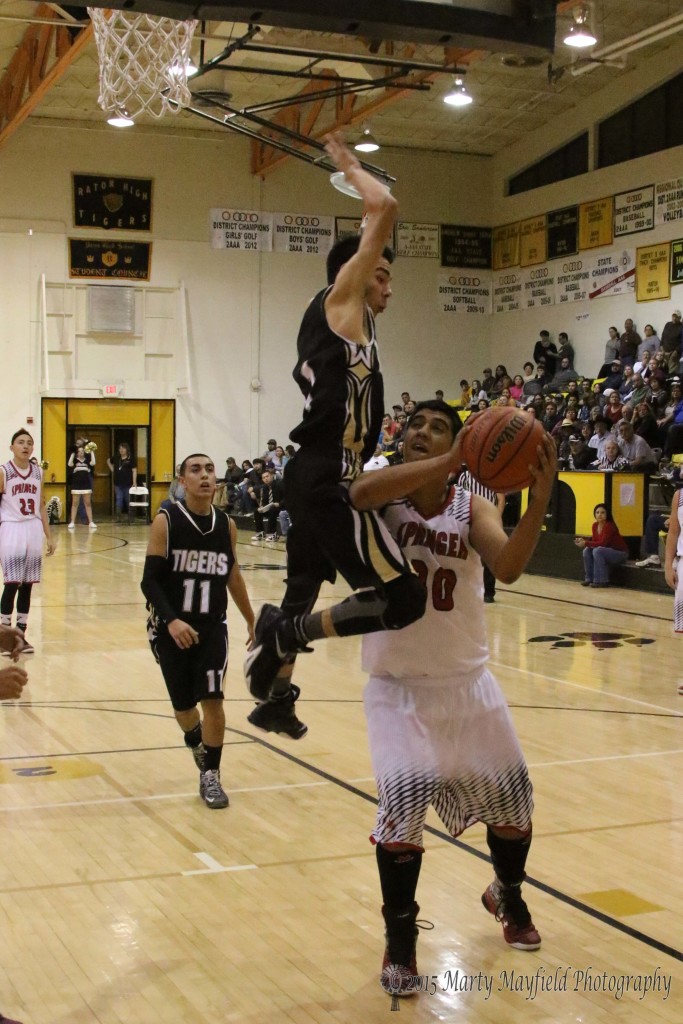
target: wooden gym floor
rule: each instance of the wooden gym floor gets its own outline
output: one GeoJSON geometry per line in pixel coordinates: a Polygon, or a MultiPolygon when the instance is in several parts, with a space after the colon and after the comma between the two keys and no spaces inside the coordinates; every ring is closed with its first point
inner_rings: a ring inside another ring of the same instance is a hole
{"type": "MultiPolygon", "coordinates": [[[[198,799],[194,769],[146,642],[144,601],[139,590],[147,528],[104,525],[95,534],[58,528],[59,546],[35,592],[29,631],[37,653],[26,661],[31,678],[22,702],[1,704],[0,815],[3,824],[0,872],[0,1010],[29,1024],[186,1024],[221,1022],[248,1024],[370,1024],[393,1019],[390,1000],[377,983],[384,942],[374,852],[367,838],[374,816],[374,793],[361,700],[364,683],[356,640],[325,642],[300,660],[296,677],[304,692],[298,710],[311,729],[299,743],[255,731],[244,719],[251,706],[240,671],[246,630],[234,608],[230,614],[232,646],[226,689],[227,730],[222,775],[232,806],[211,812],[198,799]]],[[[490,879],[483,826],[477,826],[453,842],[432,818],[418,894],[422,914],[435,928],[419,933],[418,964],[426,992],[400,1004],[398,1021],[518,1022],[680,1022],[683,1018],[683,699],[677,696],[683,640],[672,635],[670,597],[622,590],[592,591],[566,581],[526,576],[487,607],[493,668],[507,695],[535,785],[536,813],[526,897],[544,942],[537,954],[506,948],[499,925],[481,908],[480,895],[490,879]]],[[[238,552],[254,606],[282,594],[283,548],[252,546],[242,533],[238,552]]],[[[327,603],[347,593],[342,582],[322,595],[327,603]]]]}

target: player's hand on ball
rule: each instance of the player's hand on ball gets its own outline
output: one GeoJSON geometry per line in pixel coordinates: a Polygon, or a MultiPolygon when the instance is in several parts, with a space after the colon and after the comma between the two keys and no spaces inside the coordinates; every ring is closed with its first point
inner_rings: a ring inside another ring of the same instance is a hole
{"type": "Polygon", "coordinates": [[[188,649],[194,644],[199,643],[199,636],[195,629],[181,619],[174,619],[168,625],[168,630],[178,647],[182,649],[188,649]]]}
{"type": "Polygon", "coordinates": [[[548,433],[545,433],[540,443],[537,447],[538,459],[538,466],[529,465],[529,473],[534,477],[529,489],[535,498],[547,501],[551,493],[557,471],[557,447],[555,442],[548,433]]]}
{"type": "Polygon", "coordinates": [[[0,670],[0,700],[18,699],[21,695],[23,688],[28,680],[28,676],[25,670],[18,666],[14,665],[0,670]]]}

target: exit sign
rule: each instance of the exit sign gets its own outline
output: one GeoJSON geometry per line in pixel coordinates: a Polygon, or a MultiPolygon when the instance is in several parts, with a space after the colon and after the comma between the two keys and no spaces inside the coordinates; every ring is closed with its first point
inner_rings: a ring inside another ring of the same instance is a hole
{"type": "Polygon", "coordinates": [[[118,397],[122,397],[123,391],[123,385],[120,383],[103,383],[101,386],[102,395],[109,398],[118,397]]]}

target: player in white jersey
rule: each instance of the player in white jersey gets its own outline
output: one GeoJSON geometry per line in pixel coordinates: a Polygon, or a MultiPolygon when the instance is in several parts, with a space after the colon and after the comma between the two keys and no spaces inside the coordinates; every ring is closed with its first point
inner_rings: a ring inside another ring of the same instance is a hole
{"type": "Polygon", "coordinates": [[[42,482],[42,470],[31,461],[34,444],[32,436],[23,428],[13,435],[11,442],[12,459],[0,467],[0,564],[2,568],[4,587],[0,603],[0,623],[10,627],[16,599],[16,625],[24,635],[23,653],[33,653],[34,648],[25,638],[33,584],[40,581],[42,564],[43,534],[47,541],[47,554],[51,555],[54,550],[45,505],[42,482]]]}
{"type": "MultiPolygon", "coordinates": [[[[677,634],[683,633],[683,572],[679,572],[678,567],[683,556],[683,489],[678,489],[673,497],[665,551],[665,576],[667,584],[675,591],[674,606],[674,629],[677,634]]],[[[683,697],[683,681],[679,681],[677,687],[677,693],[683,697]]]]}
{"type": "MultiPolygon", "coordinates": [[[[363,668],[371,674],[364,696],[370,745],[380,801],[371,840],[376,846],[386,929],[386,947],[380,980],[383,988],[394,995],[412,995],[416,985],[416,891],[423,851],[423,825],[430,804],[454,837],[476,821],[485,822],[495,878],[482,896],[483,906],[502,923],[505,940],[519,950],[537,950],[541,941],[520,892],[531,838],[532,786],[502,691],[486,666],[489,655],[483,605],[482,558],[501,582],[513,583],[523,571],[537,543],[556,471],[556,447],[547,434],[540,448],[527,510],[509,538],[503,529],[500,514],[490,501],[447,483],[446,473],[439,479],[430,474],[409,492],[407,499],[391,502],[384,510],[385,522],[427,588],[426,615],[399,632],[371,634],[363,638],[363,668]]],[[[424,462],[449,451],[460,424],[452,409],[440,401],[418,403],[409,423],[405,440],[405,464],[424,462]]],[[[368,502],[378,496],[371,493],[373,473],[366,484],[368,502]]]]}

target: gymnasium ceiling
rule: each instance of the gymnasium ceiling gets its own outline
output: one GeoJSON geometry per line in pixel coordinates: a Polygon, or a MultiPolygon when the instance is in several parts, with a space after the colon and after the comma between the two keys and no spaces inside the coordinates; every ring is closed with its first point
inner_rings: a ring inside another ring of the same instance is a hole
{"type": "MultiPolygon", "coordinates": [[[[281,119],[304,134],[319,137],[334,124],[345,123],[352,140],[367,122],[380,143],[391,147],[492,155],[571,112],[583,100],[637,69],[642,62],[674,46],[683,54],[683,3],[672,0],[592,0],[593,28],[599,43],[590,51],[575,52],[563,44],[577,0],[555,4],[548,0],[459,0],[459,8],[469,8],[473,18],[482,13],[481,33],[453,34],[444,47],[417,17],[414,30],[393,30],[401,38],[389,39],[386,27],[371,26],[381,38],[320,30],[320,10],[340,11],[342,3],[288,1],[291,7],[312,11],[311,18],[282,14],[262,22],[248,40],[256,49],[236,45],[223,67],[189,80],[193,92],[209,93],[238,110],[293,98],[304,89],[328,88],[329,83],[291,75],[332,75],[337,96],[321,102],[259,107],[258,117],[281,119]],[[551,15],[520,38],[491,38],[489,13],[521,5],[551,15]],[[475,101],[464,110],[445,106],[443,96],[451,88],[455,68],[466,71],[465,82],[475,101]],[[397,74],[396,83],[420,88],[373,87],[378,76],[397,74]],[[347,95],[335,76],[345,76],[366,89],[347,95]],[[337,59],[340,53],[357,57],[351,64],[337,59]],[[656,31],[660,38],[650,42],[644,33],[656,31]],[[306,53],[294,55],[281,52],[295,48],[306,53]],[[551,53],[555,13],[554,49],[551,53]]],[[[23,121],[69,125],[76,122],[104,125],[106,116],[98,106],[98,59],[93,37],[80,28],[90,23],[85,7],[35,3],[28,0],[0,0],[0,144],[12,145],[11,135],[23,121]],[[38,23],[53,21],[72,26],[55,49],[56,31],[38,23]],[[34,32],[33,49],[25,44],[29,33],[34,32]]],[[[193,47],[193,61],[206,63],[237,42],[247,39],[251,26],[245,21],[207,20],[201,23],[193,47]]],[[[227,133],[225,128],[184,111],[158,120],[142,114],[132,131],[227,133]]],[[[135,0],[136,9],[190,13],[192,7],[177,0],[135,0]]],[[[275,161],[274,151],[252,146],[252,169],[264,174],[275,161]]],[[[220,9],[197,8],[200,17],[246,14],[246,7],[216,0],[220,9]]],[[[367,10],[391,11],[390,1],[360,2],[367,10]]],[[[207,105],[206,97],[193,104],[222,118],[223,111],[207,105]]],[[[287,0],[273,0],[272,8],[287,8],[287,0]]],[[[325,23],[337,30],[341,27],[337,16],[325,23]]],[[[381,151],[368,158],[381,164],[381,151]]]]}

